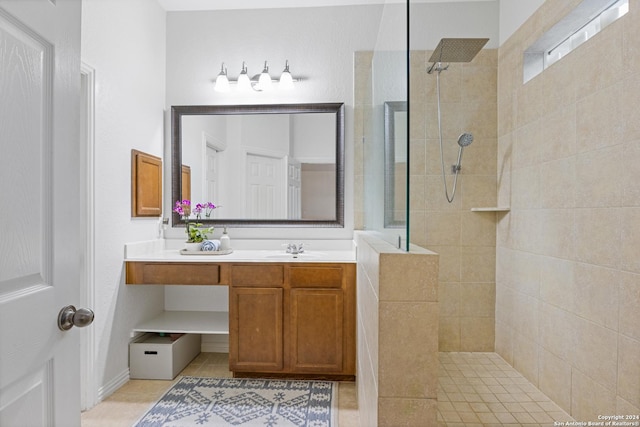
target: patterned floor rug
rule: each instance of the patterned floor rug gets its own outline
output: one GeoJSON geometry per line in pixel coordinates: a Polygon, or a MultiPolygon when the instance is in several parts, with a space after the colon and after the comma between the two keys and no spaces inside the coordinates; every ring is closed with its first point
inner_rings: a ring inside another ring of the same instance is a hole
{"type": "Polygon", "coordinates": [[[134,427],[230,426],[288,427],[290,426],[337,427],[337,383],[326,381],[273,380],[259,379],[230,379],[183,377],[165,393],[163,397],[136,423],[134,427]]]}

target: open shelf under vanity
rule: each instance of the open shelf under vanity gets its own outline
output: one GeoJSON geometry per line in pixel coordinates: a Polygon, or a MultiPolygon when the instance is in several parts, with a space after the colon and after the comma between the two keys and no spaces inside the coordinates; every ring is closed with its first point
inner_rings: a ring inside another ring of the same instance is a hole
{"type": "Polygon", "coordinates": [[[220,311],[164,311],[159,315],[151,319],[141,323],[134,328],[132,332],[182,333],[205,334],[229,334],[229,313],[220,311]]]}

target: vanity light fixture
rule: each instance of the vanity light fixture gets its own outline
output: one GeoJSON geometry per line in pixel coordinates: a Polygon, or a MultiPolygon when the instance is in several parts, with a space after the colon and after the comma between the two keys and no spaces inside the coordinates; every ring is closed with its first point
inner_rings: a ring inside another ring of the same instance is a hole
{"type": "Polygon", "coordinates": [[[279,88],[285,90],[292,90],[294,87],[293,82],[293,78],[289,70],[289,66],[288,59],[285,64],[285,67],[280,77],[279,84],[279,88]]]}
{"type": "Polygon", "coordinates": [[[263,70],[260,75],[259,78],[257,86],[256,84],[256,89],[262,91],[266,91],[271,89],[271,85],[272,81],[271,77],[269,74],[267,61],[265,61],[263,70]]]}
{"type": "Polygon", "coordinates": [[[214,89],[219,92],[230,92],[230,86],[229,81],[227,75],[227,71],[225,67],[224,68],[224,63],[221,64],[221,70],[216,79],[214,89]]]}
{"type": "MultiPolygon", "coordinates": [[[[236,85],[239,92],[247,92],[252,90],[257,91],[268,91],[274,88],[274,81],[269,73],[269,67],[267,61],[264,62],[264,66],[261,73],[252,77],[249,77],[246,64],[243,60],[241,71],[236,81],[228,79],[227,70],[223,63],[220,72],[217,77],[215,83],[214,90],[218,92],[230,92],[232,83],[236,85]]],[[[278,81],[277,87],[281,90],[291,90],[295,87],[293,83],[302,80],[294,78],[290,73],[288,59],[285,63],[285,67],[278,81]]]]}
{"type": "Polygon", "coordinates": [[[247,69],[245,65],[245,62],[243,60],[242,68],[241,72],[238,78],[237,83],[238,91],[245,92],[249,92],[252,88],[250,79],[247,73],[247,69]]]}

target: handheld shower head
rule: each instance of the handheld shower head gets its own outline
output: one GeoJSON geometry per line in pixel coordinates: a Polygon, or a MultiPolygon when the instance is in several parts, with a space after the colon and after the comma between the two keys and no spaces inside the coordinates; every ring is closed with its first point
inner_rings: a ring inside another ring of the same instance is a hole
{"type": "Polygon", "coordinates": [[[465,147],[469,145],[473,142],[473,135],[470,133],[464,133],[459,136],[458,140],[458,144],[461,148],[465,147]]]}
{"type": "Polygon", "coordinates": [[[473,141],[473,135],[470,133],[462,133],[459,137],[457,142],[459,146],[459,150],[457,162],[455,165],[452,165],[452,173],[457,174],[461,169],[461,163],[462,153],[465,147],[469,146],[473,141]]]}

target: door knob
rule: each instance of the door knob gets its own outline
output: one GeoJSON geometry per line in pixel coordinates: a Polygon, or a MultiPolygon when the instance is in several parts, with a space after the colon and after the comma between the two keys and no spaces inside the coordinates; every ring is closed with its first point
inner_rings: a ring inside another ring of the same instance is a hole
{"type": "Polygon", "coordinates": [[[60,312],[58,318],[58,325],[59,329],[65,331],[70,329],[74,326],[83,327],[90,325],[94,319],[94,312],[91,310],[86,308],[76,309],[72,304],[63,308],[60,312]]]}

